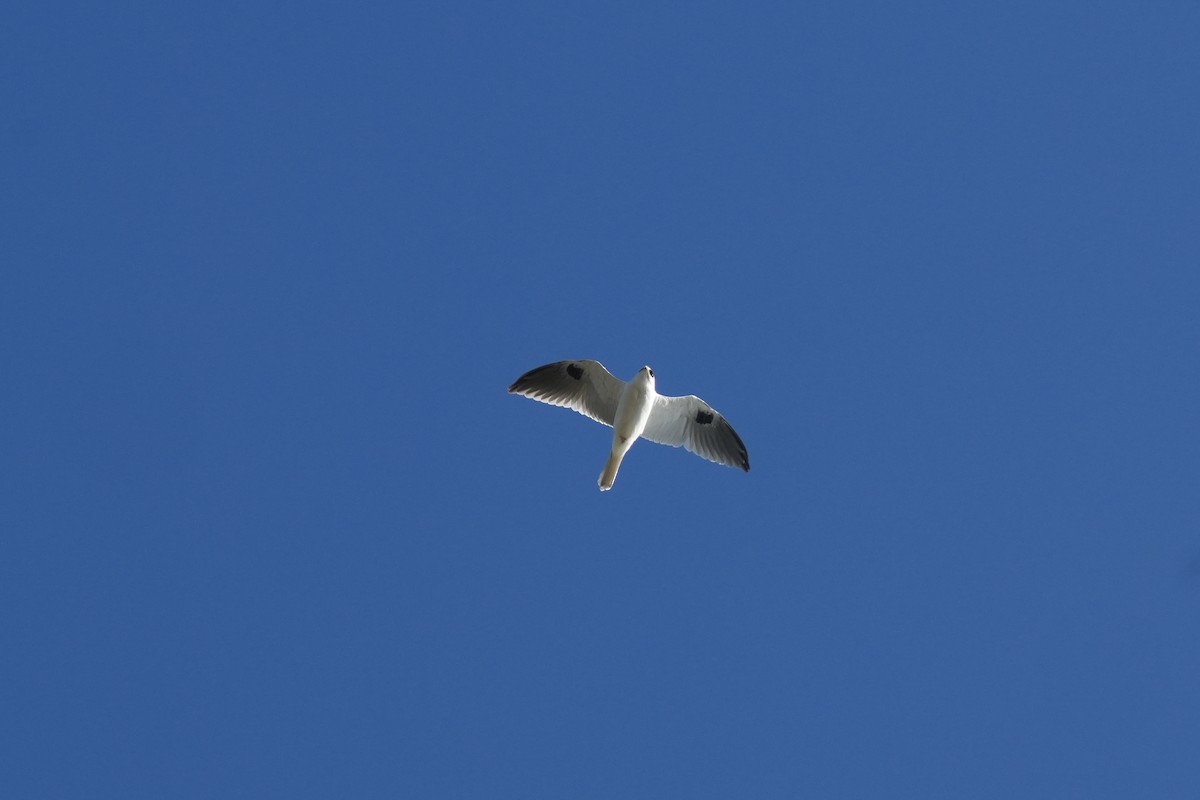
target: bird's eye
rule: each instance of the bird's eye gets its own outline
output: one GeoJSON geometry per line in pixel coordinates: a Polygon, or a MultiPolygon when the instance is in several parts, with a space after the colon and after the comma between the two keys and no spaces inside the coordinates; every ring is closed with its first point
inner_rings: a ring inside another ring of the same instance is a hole
{"type": "Polygon", "coordinates": [[[647,368],[649,373],[651,377],[654,377],[654,373],[652,369],[648,368],[647,368]]]}

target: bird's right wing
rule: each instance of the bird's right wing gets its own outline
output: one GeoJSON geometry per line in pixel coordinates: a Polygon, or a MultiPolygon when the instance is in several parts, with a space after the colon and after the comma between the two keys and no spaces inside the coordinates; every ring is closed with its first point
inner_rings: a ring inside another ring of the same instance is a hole
{"type": "Polygon", "coordinates": [[[569,408],[611,427],[615,419],[617,406],[625,383],[608,372],[602,364],[593,360],[561,361],[531,370],[520,377],[508,388],[508,392],[519,394],[552,405],[569,408]]]}

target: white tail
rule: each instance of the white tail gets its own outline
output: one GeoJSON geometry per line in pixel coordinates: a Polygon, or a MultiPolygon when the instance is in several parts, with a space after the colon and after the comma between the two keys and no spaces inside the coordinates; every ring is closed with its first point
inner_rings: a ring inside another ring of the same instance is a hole
{"type": "Polygon", "coordinates": [[[614,483],[624,454],[620,454],[611,452],[605,467],[598,480],[599,487],[601,491],[607,491],[611,489],[614,483]]]}

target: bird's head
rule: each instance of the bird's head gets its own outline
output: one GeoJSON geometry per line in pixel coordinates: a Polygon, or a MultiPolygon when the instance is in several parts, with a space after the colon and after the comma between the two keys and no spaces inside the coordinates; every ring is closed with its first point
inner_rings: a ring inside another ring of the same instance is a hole
{"type": "Polygon", "coordinates": [[[640,372],[644,374],[644,379],[652,388],[655,384],[655,376],[653,370],[648,366],[643,366],[640,372]]]}

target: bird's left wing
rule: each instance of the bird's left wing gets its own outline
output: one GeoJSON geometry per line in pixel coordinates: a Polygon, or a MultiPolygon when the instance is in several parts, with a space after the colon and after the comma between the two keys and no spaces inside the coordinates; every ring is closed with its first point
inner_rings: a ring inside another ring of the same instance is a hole
{"type": "Polygon", "coordinates": [[[552,405],[569,408],[611,427],[615,419],[617,406],[625,383],[608,372],[602,364],[593,360],[555,362],[529,371],[516,380],[507,390],[511,393],[516,393],[552,405]]]}
{"type": "Polygon", "coordinates": [[[749,471],[748,453],[741,439],[724,417],[697,396],[669,397],[660,395],[656,399],[642,435],[647,440],[676,447],[683,446],[689,451],[713,462],[749,471]]]}

